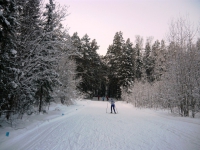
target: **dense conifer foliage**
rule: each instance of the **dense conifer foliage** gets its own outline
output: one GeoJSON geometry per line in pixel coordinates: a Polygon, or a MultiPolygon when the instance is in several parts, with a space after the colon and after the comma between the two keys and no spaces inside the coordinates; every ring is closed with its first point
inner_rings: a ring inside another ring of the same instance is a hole
{"type": "Polygon", "coordinates": [[[9,0],[11,1],[4,0],[0,2],[0,61],[0,105],[0,115],[6,115],[7,120],[11,120],[12,115],[17,115],[20,119],[25,113],[30,114],[34,112],[36,107],[36,112],[43,112],[52,101],[61,101],[64,103],[69,103],[74,97],[77,97],[75,87],[74,78],[70,78],[75,73],[75,68],[67,66],[68,65],[75,66],[74,62],[70,60],[70,55],[77,55],[76,49],[71,44],[71,38],[63,27],[61,22],[66,16],[67,12],[66,7],[61,7],[51,0],[44,7],[40,1],[36,0],[9,0]],[[65,72],[66,68],[70,68],[70,72],[65,72]],[[63,84],[67,84],[67,88],[62,88],[63,84]],[[64,57],[66,61],[61,61],[64,57]],[[72,94],[72,90],[74,94],[73,98],[72,94]],[[64,63],[68,61],[68,64],[64,63]]]}
{"type": "Polygon", "coordinates": [[[154,41],[152,37],[148,37],[145,42],[142,36],[137,35],[134,39],[124,39],[122,31],[116,32],[114,36],[113,41],[108,47],[107,52],[105,56],[99,56],[97,52],[100,47],[95,39],[91,40],[87,34],[80,38],[77,32],[70,36],[65,28],[63,27],[62,22],[67,15],[67,7],[62,7],[56,4],[54,0],[49,0],[47,4],[43,5],[40,0],[1,0],[0,3],[0,117],[5,116],[7,120],[11,120],[14,115],[21,119],[25,113],[30,114],[37,112],[45,112],[52,101],[59,101],[63,104],[69,105],[73,103],[73,99],[83,95],[86,98],[91,98],[95,96],[108,97],[113,97],[131,102],[138,107],[155,107],[168,108],[173,112],[177,112],[183,116],[188,116],[191,111],[193,118],[200,109],[200,39],[198,39],[198,32],[185,19],[180,18],[172,22],[169,30],[168,41],[160,40],[154,41]]]}

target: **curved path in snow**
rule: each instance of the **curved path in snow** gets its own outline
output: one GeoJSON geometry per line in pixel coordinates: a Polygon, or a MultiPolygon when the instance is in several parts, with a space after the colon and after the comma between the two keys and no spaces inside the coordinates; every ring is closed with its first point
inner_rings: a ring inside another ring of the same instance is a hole
{"type": "Polygon", "coordinates": [[[64,116],[57,118],[50,122],[42,125],[26,132],[24,134],[12,139],[6,141],[0,145],[0,150],[78,150],[160,150],[200,150],[200,124],[188,121],[193,119],[189,118],[185,121],[179,117],[178,118],[170,116],[158,114],[157,112],[139,109],[134,108],[132,105],[121,102],[116,102],[117,109],[119,113],[117,114],[110,114],[105,112],[108,104],[108,112],[110,111],[110,107],[107,102],[97,101],[80,101],[83,107],[64,116]]]}

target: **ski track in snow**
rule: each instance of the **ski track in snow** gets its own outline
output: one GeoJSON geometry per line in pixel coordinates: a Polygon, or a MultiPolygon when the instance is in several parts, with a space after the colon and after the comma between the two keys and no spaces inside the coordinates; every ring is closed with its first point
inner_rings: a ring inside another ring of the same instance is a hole
{"type": "MultiPolygon", "coordinates": [[[[135,108],[131,105],[123,102],[116,102],[116,106],[120,114],[112,114],[106,113],[107,103],[106,101],[85,101],[84,107],[65,116],[58,118],[51,122],[44,124],[26,132],[22,135],[0,143],[0,149],[3,150],[200,150],[200,124],[191,123],[173,119],[169,117],[163,117],[155,114],[146,112],[135,108]]],[[[108,111],[111,109],[108,106],[108,111]]]]}

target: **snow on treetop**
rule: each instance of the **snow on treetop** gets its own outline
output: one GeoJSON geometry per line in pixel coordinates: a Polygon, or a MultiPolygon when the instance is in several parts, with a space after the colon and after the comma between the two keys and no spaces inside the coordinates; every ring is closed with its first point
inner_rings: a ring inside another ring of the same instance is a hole
{"type": "Polygon", "coordinates": [[[16,88],[18,85],[13,81],[12,80],[11,84],[13,88],[16,88]]]}
{"type": "Polygon", "coordinates": [[[5,18],[5,22],[7,26],[10,26],[10,24],[5,18]]]}
{"type": "Polygon", "coordinates": [[[17,51],[13,49],[11,49],[11,53],[14,55],[18,54],[17,53],[17,51]]]}

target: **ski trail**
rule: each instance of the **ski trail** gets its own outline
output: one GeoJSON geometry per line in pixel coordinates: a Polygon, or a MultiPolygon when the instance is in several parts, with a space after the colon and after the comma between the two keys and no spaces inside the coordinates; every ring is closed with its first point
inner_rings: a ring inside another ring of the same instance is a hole
{"type": "MultiPolygon", "coordinates": [[[[85,106],[84,108],[71,114],[57,120],[49,123],[27,133],[21,138],[12,141],[10,145],[3,145],[3,149],[30,150],[103,150],[101,149],[110,150],[140,150],[147,149],[156,150],[160,149],[165,150],[187,150],[191,149],[196,150],[200,149],[200,125],[182,121],[170,119],[170,117],[166,118],[158,115],[148,113],[135,109],[132,105],[121,102],[117,102],[116,104],[119,114],[112,114],[106,113],[107,102],[97,101],[90,101],[90,104],[85,106]],[[26,140],[25,144],[23,141],[24,137],[26,140]]],[[[108,106],[108,113],[110,109],[108,106]]]]}

